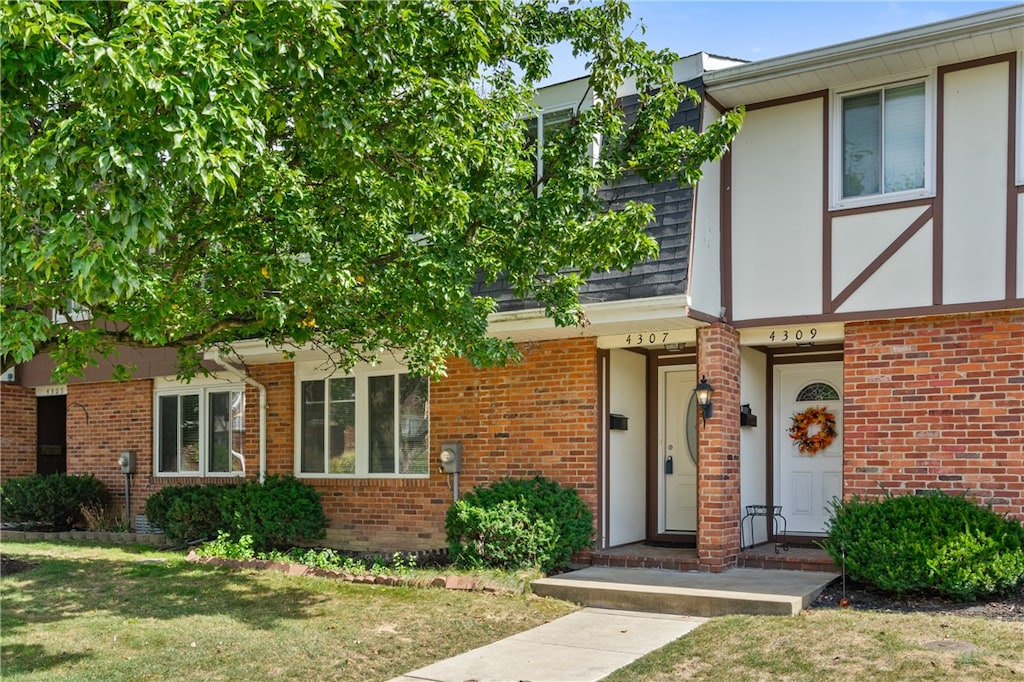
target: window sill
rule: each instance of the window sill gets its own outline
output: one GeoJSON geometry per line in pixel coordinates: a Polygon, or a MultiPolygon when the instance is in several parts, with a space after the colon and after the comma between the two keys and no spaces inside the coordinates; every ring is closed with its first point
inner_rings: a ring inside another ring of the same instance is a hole
{"type": "Polygon", "coordinates": [[[923,199],[935,198],[935,191],[928,189],[886,194],[879,194],[831,201],[829,208],[829,212],[839,212],[847,210],[878,206],[884,206],[923,199]]]}
{"type": "Polygon", "coordinates": [[[422,474],[321,474],[295,473],[296,478],[315,481],[317,480],[328,481],[351,481],[356,482],[374,480],[381,481],[426,480],[430,478],[430,473],[422,474]]]}
{"type": "Polygon", "coordinates": [[[155,478],[187,478],[192,479],[219,478],[230,479],[232,478],[245,479],[245,472],[223,473],[216,473],[210,472],[206,473],[198,472],[157,472],[153,474],[155,478]]]}

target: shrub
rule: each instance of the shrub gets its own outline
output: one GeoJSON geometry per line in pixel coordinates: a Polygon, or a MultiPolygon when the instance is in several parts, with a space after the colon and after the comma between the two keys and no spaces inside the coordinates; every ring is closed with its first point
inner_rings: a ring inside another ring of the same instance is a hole
{"type": "Polygon", "coordinates": [[[591,545],[593,519],[590,510],[573,488],[565,488],[556,482],[540,477],[529,480],[519,479],[505,479],[487,487],[477,487],[451,506],[446,516],[446,530],[451,558],[457,563],[474,566],[482,565],[503,568],[538,568],[546,573],[567,564],[573,553],[591,545]]]}
{"type": "Polygon", "coordinates": [[[254,547],[258,551],[306,542],[324,537],[326,522],[319,495],[313,487],[290,476],[268,476],[264,483],[251,482],[230,488],[219,502],[220,513],[224,521],[224,529],[235,539],[248,535],[252,537],[254,547]]]}
{"type": "Polygon", "coordinates": [[[857,497],[833,504],[827,539],[821,545],[837,563],[845,562],[847,572],[854,578],[891,592],[933,591],[957,599],[966,601],[1011,590],[1024,583],[1024,525],[979,506],[962,497],[935,492],[923,495],[889,496],[874,500],[857,497]]]}
{"type": "Polygon", "coordinates": [[[110,500],[109,493],[103,483],[92,475],[33,475],[8,480],[0,490],[0,512],[5,522],[20,522],[42,526],[57,531],[68,530],[77,525],[85,525],[81,510],[83,506],[92,508],[105,506],[110,500]]]}
{"type": "Polygon", "coordinates": [[[146,514],[150,522],[164,531],[170,541],[177,543],[188,543],[219,538],[222,532],[233,542],[250,535],[255,550],[260,551],[273,547],[287,546],[324,537],[326,522],[318,493],[310,486],[292,477],[270,475],[263,484],[253,481],[236,485],[168,486],[149,497],[145,506],[146,514]]]}
{"type": "Polygon", "coordinates": [[[196,485],[192,486],[168,486],[149,497],[146,502],[145,509],[148,520],[163,531],[171,543],[184,544],[217,537],[219,531],[225,528],[225,522],[220,510],[219,504],[221,497],[236,486],[210,485],[196,485]]]}

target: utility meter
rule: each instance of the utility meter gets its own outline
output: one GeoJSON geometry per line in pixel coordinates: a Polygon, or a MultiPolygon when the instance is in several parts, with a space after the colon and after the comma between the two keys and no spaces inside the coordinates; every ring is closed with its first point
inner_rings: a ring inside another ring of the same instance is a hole
{"type": "Polygon", "coordinates": [[[440,454],[440,460],[442,472],[450,474],[461,472],[461,443],[457,442],[442,443],[442,448],[440,454]]]}
{"type": "Polygon", "coordinates": [[[122,451],[119,457],[118,463],[123,474],[131,474],[135,473],[135,451],[122,451]]]}

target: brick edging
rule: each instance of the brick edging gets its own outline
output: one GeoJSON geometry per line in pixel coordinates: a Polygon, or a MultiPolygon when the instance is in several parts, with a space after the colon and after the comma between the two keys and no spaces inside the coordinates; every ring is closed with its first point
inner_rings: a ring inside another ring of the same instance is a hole
{"type": "Polygon", "coordinates": [[[101,542],[120,545],[131,544],[141,544],[159,547],[163,547],[168,545],[165,534],[159,533],[100,532],[88,531],[68,531],[60,532],[26,531],[7,529],[0,529],[0,541],[44,541],[48,542],[69,541],[84,541],[101,542]]]}
{"type": "Polygon", "coordinates": [[[186,561],[228,568],[274,571],[288,575],[324,577],[341,580],[349,583],[394,586],[444,588],[450,590],[498,592],[493,586],[482,586],[477,578],[469,576],[452,575],[435,577],[426,584],[397,576],[375,575],[357,575],[342,571],[310,567],[300,564],[257,559],[243,560],[214,557],[199,557],[193,548],[185,557],[186,561]]]}

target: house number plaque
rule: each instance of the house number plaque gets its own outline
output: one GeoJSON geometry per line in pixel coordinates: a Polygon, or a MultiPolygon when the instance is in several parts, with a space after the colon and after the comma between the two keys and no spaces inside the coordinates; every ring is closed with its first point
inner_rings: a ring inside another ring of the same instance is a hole
{"type": "Polygon", "coordinates": [[[827,342],[835,342],[843,340],[843,325],[839,323],[814,324],[745,329],[741,329],[741,344],[746,345],[766,345],[819,344],[827,342]]]}
{"type": "Polygon", "coordinates": [[[696,337],[694,330],[661,330],[653,331],[640,328],[620,335],[603,336],[598,338],[598,347],[607,348],[652,347],[658,347],[668,344],[682,344],[693,343],[696,337]]]}

